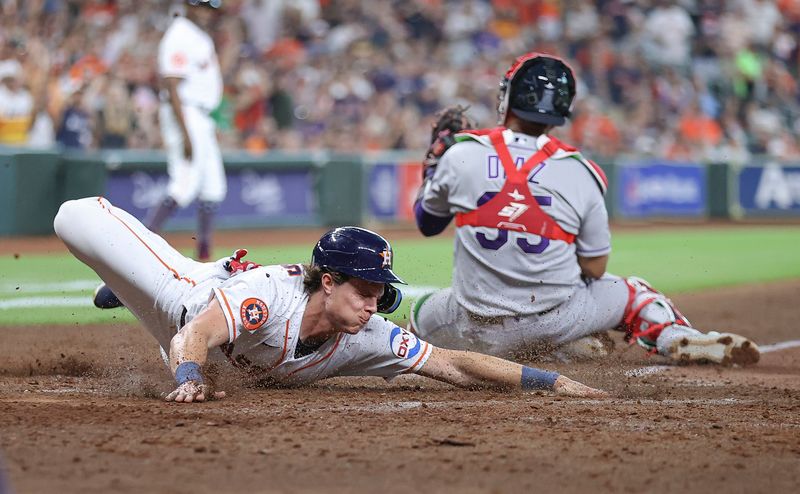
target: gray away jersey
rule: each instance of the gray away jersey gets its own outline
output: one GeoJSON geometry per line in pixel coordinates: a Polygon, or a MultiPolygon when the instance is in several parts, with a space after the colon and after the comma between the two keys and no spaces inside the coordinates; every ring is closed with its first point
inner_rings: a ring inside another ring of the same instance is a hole
{"type": "MultiPolygon", "coordinates": [[[[559,150],[550,158],[532,169],[528,180],[531,192],[544,212],[551,216],[564,230],[577,236],[574,244],[544,238],[531,234],[485,227],[464,226],[457,228],[454,256],[453,287],[457,301],[469,311],[482,316],[507,316],[533,314],[553,308],[568,298],[582,281],[576,256],[597,257],[610,253],[610,234],[602,190],[578,153],[559,150]]],[[[486,138],[484,142],[469,140],[458,142],[443,155],[433,177],[426,185],[422,200],[422,208],[431,215],[444,216],[471,211],[500,191],[505,181],[505,172],[494,149],[486,138]]],[[[549,140],[547,136],[534,137],[506,130],[503,136],[517,168],[549,140]]]]}

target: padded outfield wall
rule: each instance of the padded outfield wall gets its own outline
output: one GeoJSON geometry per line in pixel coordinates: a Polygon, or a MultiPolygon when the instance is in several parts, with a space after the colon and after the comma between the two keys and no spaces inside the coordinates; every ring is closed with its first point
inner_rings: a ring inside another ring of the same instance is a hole
{"type": "MultiPolygon", "coordinates": [[[[217,226],[222,229],[337,225],[346,224],[406,224],[413,221],[412,204],[421,179],[419,153],[383,152],[365,154],[305,153],[272,152],[267,154],[225,153],[224,158],[228,175],[228,195],[220,208],[217,226]]],[[[800,164],[757,158],[744,164],[675,162],[663,160],[626,158],[601,164],[610,181],[607,203],[612,218],[644,220],[656,218],[699,220],[710,218],[775,218],[800,217],[800,164]]],[[[102,195],[141,219],[146,218],[163,196],[167,182],[164,153],[153,151],[133,151],[63,152],[0,148],[0,235],[52,234],[52,220],[60,203],[71,198],[102,195]]],[[[197,211],[193,205],[175,214],[166,225],[167,230],[193,230],[197,211]]]]}

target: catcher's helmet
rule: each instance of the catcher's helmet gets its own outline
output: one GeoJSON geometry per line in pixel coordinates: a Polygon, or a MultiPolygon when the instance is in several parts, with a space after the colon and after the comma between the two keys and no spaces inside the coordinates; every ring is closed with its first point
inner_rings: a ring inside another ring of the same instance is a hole
{"type": "Polygon", "coordinates": [[[317,243],[313,250],[311,264],[367,281],[385,284],[384,294],[378,302],[378,311],[384,313],[391,313],[398,307],[402,298],[401,292],[388,283],[406,283],[392,272],[393,258],[393,251],[388,241],[381,236],[369,230],[357,227],[348,226],[333,229],[324,234],[317,243]]]}
{"type": "Polygon", "coordinates": [[[498,109],[500,124],[504,126],[508,110],[522,120],[556,126],[563,125],[571,112],[571,107],[575,94],[575,80],[573,72],[569,65],[560,58],[535,52],[531,52],[517,58],[501,80],[498,109]]]}
{"type": "Polygon", "coordinates": [[[222,0],[187,0],[187,3],[192,6],[203,6],[210,7],[216,9],[220,9],[222,2],[222,0]]]}

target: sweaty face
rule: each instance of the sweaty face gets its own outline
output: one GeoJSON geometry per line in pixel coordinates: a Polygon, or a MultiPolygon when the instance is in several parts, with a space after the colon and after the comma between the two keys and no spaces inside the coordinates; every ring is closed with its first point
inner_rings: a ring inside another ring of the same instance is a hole
{"type": "Polygon", "coordinates": [[[339,331],[351,334],[356,334],[364,327],[372,315],[376,312],[378,299],[382,296],[384,288],[383,284],[352,278],[340,285],[335,284],[330,277],[323,275],[323,288],[328,295],[325,302],[325,310],[335,329],[339,331]]]}

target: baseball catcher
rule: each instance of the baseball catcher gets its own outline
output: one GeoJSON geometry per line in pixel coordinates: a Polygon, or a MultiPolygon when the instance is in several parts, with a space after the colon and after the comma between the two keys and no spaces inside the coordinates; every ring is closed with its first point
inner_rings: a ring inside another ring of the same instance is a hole
{"type": "Polygon", "coordinates": [[[564,124],[570,114],[576,86],[573,70],[561,58],[539,53],[528,53],[515,60],[501,81],[498,128],[459,131],[470,126],[460,107],[442,112],[425,159],[424,181],[414,208],[418,229],[426,236],[436,235],[455,219],[456,233],[452,286],[416,300],[411,316],[411,326],[418,335],[438,346],[474,350],[504,357],[534,347],[584,346],[603,354],[602,346],[592,335],[614,329],[625,331],[627,341],[677,361],[708,361],[720,364],[752,364],[759,360],[759,348],[749,339],[732,333],[700,332],[683,316],[666,296],[638,277],[624,278],[605,273],[612,244],[604,198],[608,181],[600,168],[576,149],[548,134],[553,128],[564,124]]]}

